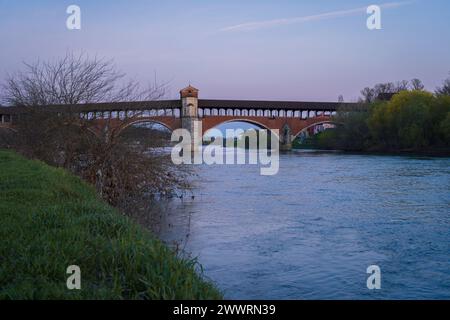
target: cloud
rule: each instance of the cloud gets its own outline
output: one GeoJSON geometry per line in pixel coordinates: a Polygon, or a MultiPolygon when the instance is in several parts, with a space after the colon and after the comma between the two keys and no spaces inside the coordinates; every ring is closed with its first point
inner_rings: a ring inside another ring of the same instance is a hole
{"type": "MultiPolygon", "coordinates": [[[[253,31],[265,28],[269,28],[284,25],[297,24],[314,21],[331,19],[341,17],[350,16],[362,13],[366,13],[367,7],[362,7],[364,8],[360,8],[345,10],[335,11],[321,14],[299,17],[285,18],[270,20],[251,22],[244,23],[230,26],[220,29],[221,32],[253,31]]],[[[379,8],[394,8],[410,4],[415,1],[402,1],[400,2],[394,2],[381,4],[379,8]]]]}

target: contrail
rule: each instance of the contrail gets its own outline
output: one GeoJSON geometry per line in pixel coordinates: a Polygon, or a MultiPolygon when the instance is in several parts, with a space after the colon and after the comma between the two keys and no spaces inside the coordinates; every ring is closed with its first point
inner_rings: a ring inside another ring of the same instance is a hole
{"type": "MultiPolygon", "coordinates": [[[[221,32],[244,31],[250,31],[273,27],[283,25],[296,24],[308,22],[313,21],[330,19],[340,17],[349,16],[361,13],[367,11],[367,7],[353,9],[337,11],[314,15],[300,17],[286,18],[277,19],[244,23],[227,27],[220,29],[221,32]]],[[[379,8],[394,8],[406,5],[411,4],[416,1],[403,1],[399,2],[394,2],[381,4],[379,8]]]]}

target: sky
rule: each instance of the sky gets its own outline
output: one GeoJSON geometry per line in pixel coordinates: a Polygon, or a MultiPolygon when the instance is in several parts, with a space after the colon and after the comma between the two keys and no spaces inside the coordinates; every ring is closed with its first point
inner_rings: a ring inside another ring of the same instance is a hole
{"type": "Polygon", "coordinates": [[[0,82],[10,73],[20,70],[23,62],[56,59],[69,51],[82,52],[114,60],[119,69],[127,73],[129,77],[145,83],[153,81],[155,77],[162,82],[169,82],[170,89],[167,98],[177,98],[179,90],[190,83],[200,90],[200,99],[253,99],[307,101],[337,101],[339,95],[343,95],[346,101],[356,101],[362,88],[381,82],[420,78],[428,90],[434,90],[450,73],[450,0],[379,1],[293,0],[187,0],[183,1],[105,0],[40,0],[26,1],[0,0],[0,82]],[[367,15],[366,8],[370,5],[380,5],[382,30],[369,30],[366,25],[367,15]],[[81,30],[67,30],[67,6],[75,4],[81,8],[81,30]]]}

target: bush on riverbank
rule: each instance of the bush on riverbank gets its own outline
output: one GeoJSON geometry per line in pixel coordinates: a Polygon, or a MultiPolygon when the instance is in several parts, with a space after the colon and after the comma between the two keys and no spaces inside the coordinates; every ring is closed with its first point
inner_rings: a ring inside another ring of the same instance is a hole
{"type": "MultiPolygon", "coordinates": [[[[188,177],[191,171],[185,166],[174,165],[169,155],[160,152],[154,148],[163,145],[163,140],[169,136],[150,128],[148,123],[134,126],[129,124],[142,120],[143,110],[129,110],[126,114],[126,121],[116,122],[110,114],[87,112],[80,118],[81,109],[73,106],[82,104],[148,101],[159,100],[166,95],[166,84],[152,83],[144,87],[134,80],[126,80],[126,75],[118,70],[113,61],[81,53],[67,52],[65,56],[47,61],[38,60],[33,62],[24,63],[23,69],[7,76],[0,88],[0,101],[8,105],[22,108],[21,115],[14,120],[15,132],[0,132],[0,148],[11,148],[28,158],[40,160],[53,167],[61,167],[78,176],[96,188],[98,194],[110,204],[131,217],[135,217],[136,213],[141,212],[150,213],[149,204],[153,198],[177,196],[189,190],[188,177]]],[[[147,219],[149,228],[157,229],[159,220],[158,216],[147,219]]]]}
{"type": "Polygon", "coordinates": [[[436,96],[424,91],[403,91],[395,95],[389,102],[373,102],[366,111],[357,110],[357,111],[348,110],[338,113],[335,120],[339,124],[336,129],[330,131],[320,136],[318,144],[322,147],[351,151],[412,152],[435,152],[450,153],[450,96],[436,96]]]}
{"type": "Polygon", "coordinates": [[[11,152],[0,151],[0,166],[2,171],[0,181],[0,299],[219,299],[222,295],[212,284],[205,280],[196,272],[197,266],[195,260],[185,260],[177,258],[170,250],[149,233],[98,198],[94,189],[76,177],[63,170],[50,167],[40,162],[28,160],[11,152]],[[68,290],[66,286],[67,277],[66,270],[69,265],[78,265],[81,269],[81,290],[68,290]]]}

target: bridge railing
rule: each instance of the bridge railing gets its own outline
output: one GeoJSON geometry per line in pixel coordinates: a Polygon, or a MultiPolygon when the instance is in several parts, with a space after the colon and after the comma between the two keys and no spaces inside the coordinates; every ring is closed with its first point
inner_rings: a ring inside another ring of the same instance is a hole
{"type": "Polygon", "coordinates": [[[92,120],[99,119],[112,119],[125,120],[129,118],[140,118],[163,117],[168,117],[181,118],[181,109],[176,109],[141,109],[129,110],[125,111],[123,110],[103,111],[99,111],[95,112],[93,111],[80,113],[80,117],[84,119],[92,120]]]}
{"type": "Polygon", "coordinates": [[[91,119],[125,119],[132,116],[141,116],[145,117],[160,116],[167,116],[180,117],[181,105],[179,100],[160,100],[156,101],[119,102],[103,103],[82,104],[68,105],[58,105],[27,107],[0,107],[0,120],[4,122],[8,122],[22,114],[28,113],[32,110],[42,110],[47,112],[64,113],[79,114],[80,118],[91,119]]]}
{"type": "Polygon", "coordinates": [[[324,115],[329,116],[334,115],[341,106],[354,104],[350,103],[320,102],[277,101],[238,100],[204,100],[200,99],[198,102],[198,117],[219,116],[250,117],[281,118],[291,118],[306,119],[324,115]]]}

